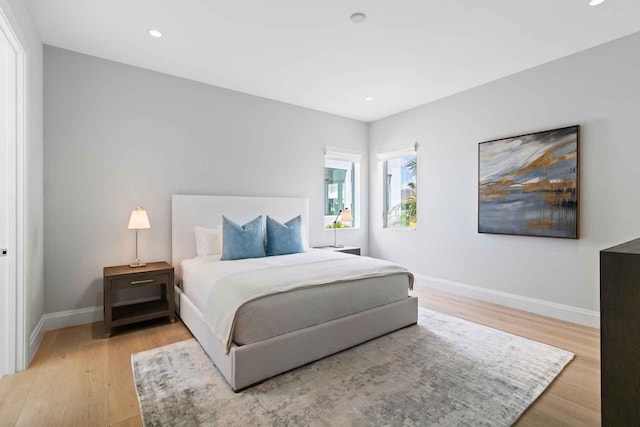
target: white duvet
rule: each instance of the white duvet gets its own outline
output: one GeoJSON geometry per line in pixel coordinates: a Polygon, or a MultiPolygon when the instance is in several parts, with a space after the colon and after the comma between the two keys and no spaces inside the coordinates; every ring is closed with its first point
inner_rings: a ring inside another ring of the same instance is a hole
{"type": "MultiPolygon", "coordinates": [[[[348,281],[401,274],[407,274],[409,289],[413,284],[413,276],[408,270],[394,263],[371,258],[349,255],[323,250],[310,250],[304,253],[289,255],[230,261],[206,262],[198,262],[199,258],[183,261],[184,282],[188,283],[205,277],[210,286],[206,291],[206,304],[197,304],[213,335],[224,345],[228,352],[231,346],[239,308],[248,302],[271,295],[310,287],[335,284],[348,281]]],[[[208,261],[213,261],[214,257],[207,257],[208,261]]]]}

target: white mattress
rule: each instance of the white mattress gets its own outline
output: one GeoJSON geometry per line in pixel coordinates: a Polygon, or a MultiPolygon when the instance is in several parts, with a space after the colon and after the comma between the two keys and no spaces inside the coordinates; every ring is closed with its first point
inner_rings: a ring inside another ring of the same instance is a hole
{"type": "MultiPolygon", "coordinates": [[[[408,277],[405,273],[390,276],[370,278],[302,289],[268,296],[250,302],[241,307],[238,313],[233,340],[238,346],[256,342],[289,332],[318,324],[400,300],[408,297],[408,277]]],[[[231,274],[278,265],[286,265],[308,259],[323,259],[355,256],[338,252],[310,249],[306,253],[233,261],[220,261],[219,256],[199,257],[183,261],[182,266],[183,275],[182,290],[202,313],[206,311],[204,306],[209,297],[212,282],[231,274]]]]}

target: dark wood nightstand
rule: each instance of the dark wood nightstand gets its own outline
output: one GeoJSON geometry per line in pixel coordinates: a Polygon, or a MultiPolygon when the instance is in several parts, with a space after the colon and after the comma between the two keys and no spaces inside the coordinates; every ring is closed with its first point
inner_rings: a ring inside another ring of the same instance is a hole
{"type": "Polygon", "coordinates": [[[174,268],[166,262],[154,262],[142,267],[131,268],[127,265],[121,266],[105,267],[103,276],[104,298],[104,314],[105,333],[108,338],[113,327],[139,322],[167,316],[175,323],[174,290],[174,268]],[[127,289],[153,286],[161,286],[161,299],[152,301],[113,307],[113,302],[116,291],[120,289],[127,289]]]}
{"type": "Polygon", "coordinates": [[[351,246],[338,247],[338,248],[330,246],[324,246],[320,247],[315,247],[314,249],[332,250],[332,251],[345,253],[355,255],[361,255],[361,248],[357,247],[351,246]]]}

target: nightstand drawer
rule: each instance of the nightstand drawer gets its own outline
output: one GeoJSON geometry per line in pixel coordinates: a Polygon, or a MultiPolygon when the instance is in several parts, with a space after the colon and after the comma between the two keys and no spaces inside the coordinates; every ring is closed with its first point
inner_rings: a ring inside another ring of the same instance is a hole
{"type": "Polygon", "coordinates": [[[150,275],[136,275],[135,277],[122,279],[117,279],[112,281],[112,290],[127,288],[132,288],[148,286],[165,284],[169,282],[169,274],[154,274],[150,275]]]}

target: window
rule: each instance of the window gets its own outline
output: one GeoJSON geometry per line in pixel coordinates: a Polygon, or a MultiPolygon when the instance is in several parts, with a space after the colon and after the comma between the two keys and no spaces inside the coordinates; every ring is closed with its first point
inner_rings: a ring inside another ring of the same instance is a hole
{"type": "Polygon", "coordinates": [[[325,150],[324,182],[324,220],[325,228],[353,228],[358,226],[359,208],[358,192],[359,184],[359,162],[360,156],[352,154],[330,150],[325,150]],[[347,208],[351,215],[347,215],[345,211],[347,208]]]}
{"type": "Polygon", "coordinates": [[[382,161],[383,183],[383,228],[412,228],[417,226],[417,157],[415,148],[384,154],[378,156],[382,161]]]}

